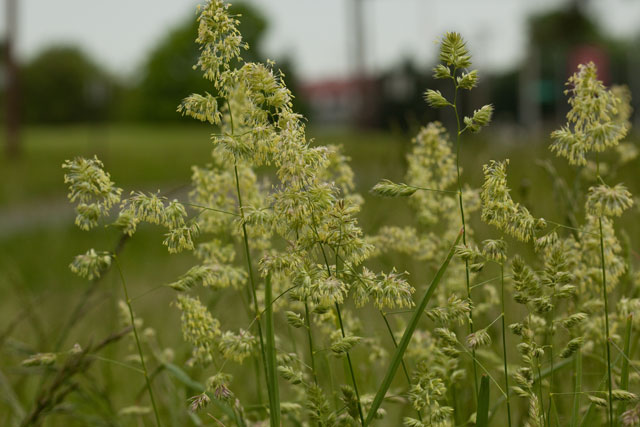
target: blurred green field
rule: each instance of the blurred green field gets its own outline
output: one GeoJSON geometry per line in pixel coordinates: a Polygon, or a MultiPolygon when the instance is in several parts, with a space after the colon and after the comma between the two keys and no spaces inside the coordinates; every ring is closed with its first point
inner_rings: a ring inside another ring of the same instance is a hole
{"type": "MultiPolygon", "coordinates": [[[[187,197],[184,188],[189,182],[191,164],[206,164],[211,146],[208,138],[209,128],[197,126],[105,126],[96,127],[41,127],[25,129],[23,157],[13,162],[0,157],[0,326],[0,386],[18,384],[17,402],[30,402],[39,380],[36,376],[26,376],[19,363],[28,353],[52,350],[71,311],[89,284],[69,272],[68,265],[74,256],[92,247],[111,251],[119,239],[117,230],[101,228],[88,233],[78,230],[73,224],[73,212],[66,202],[61,165],[66,158],[97,155],[102,159],[116,184],[126,190],[168,191],[183,188],[178,197],[187,197]]],[[[174,293],[163,285],[188,269],[194,261],[187,255],[169,255],[161,244],[161,235],[151,227],[142,228],[127,244],[120,258],[137,315],[156,330],[158,340],[165,347],[182,348],[175,360],[183,362],[188,356],[188,350],[182,345],[178,311],[170,306],[174,293]]],[[[367,190],[382,178],[402,180],[405,168],[405,156],[410,147],[410,137],[399,134],[346,131],[310,131],[311,137],[323,144],[341,144],[352,161],[358,191],[366,198],[360,220],[366,233],[374,233],[381,225],[411,222],[410,211],[404,201],[376,199],[367,190]]],[[[490,159],[510,158],[510,179],[515,199],[528,206],[535,215],[559,221],[550,179],[534,159],[551,157],[544,140],[519,140],[514,136],[488,134],[481,138],[465,140],[462,157],[465,181],[480,185],[482,177],[482,165],[490,159]]],[[[122,298],[120,283],[113,271],[105,277],[92,300],[91,309],[81,323],[75,326],[62,348],[69,348],[76,342],[98,341],[118,327],[117,301],[122,298]]],[[[106,412],[131,404],[133,392],[142,386],[142,377],[136,378],[135,390],[129,390],[130,370],[106,361],[98,366],[110,381],[98,394],[122,387],[129,392],[118,394],[117,402],[104,395],[106,412]]],[[[636,160],[615,172],[618,180],[625,182],[636,195],[640,192],[636,160]]],[[[416,283],[427,278],[427,272],[399,257],[382,262],[411,272],[416,283]]],[[[107,358],[119,360],[130,350],[129,343],[109,350],[107,358]]],[[[221,318],[234,317],[237,306],[227,303],[217,308],[221,318]]],[[[480,240],[492,235],[475,217],[472,221],[480,240]]],[[[628,221],[621,224],[629,235],[637,235],[639,225],[628,221]]],[[[0,399],[0,414],[7,411],[11,398],[0,399]]],[[[569,174],[563,162],[554,162],[561,174],[569,174]]],[[[246,319],[234,319],[241,327],[246,319]]]]}

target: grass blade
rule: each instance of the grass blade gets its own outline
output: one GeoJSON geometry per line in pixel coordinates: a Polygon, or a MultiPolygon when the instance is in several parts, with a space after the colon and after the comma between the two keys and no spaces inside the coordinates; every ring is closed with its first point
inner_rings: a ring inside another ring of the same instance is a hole
{"type": "Polygon", "coordinates": [[[280,427],[280,404],[278,386],[278,379],[276,371],[276,359],[275,338],[273,318],[272,289],[271,278],[270,273],[266,276],[265,287],[265,301],[266,339],[266,352],[267,370],[269,378],[267,382],[271,398],[270,419],[272,427],[280,427]]]}
{"type": "Polygon", "coordinates": [[[411,338],[423,313],[435,290],[446,270],[454,253],[455,246],[459,243],[462,236],[462,229],[455,242],[452,246],[445,260],[438,270],[431,283],[426,293],[419,304],[415,309],[394,354],[393,358],[382,382],[375,396],[366,418],[365,422],[365,426],[369,425],[373,419],[383,400],[386,393],[389,388],[400,365],[411,338]]]}
{"type": "Polygon", "coordinates": [[[488,427],[490,392],[490,388],[489,379],[487,375],[482,375],[481,380],[478,398],[478,404],[476,416],[476,427],[488,427]]]}

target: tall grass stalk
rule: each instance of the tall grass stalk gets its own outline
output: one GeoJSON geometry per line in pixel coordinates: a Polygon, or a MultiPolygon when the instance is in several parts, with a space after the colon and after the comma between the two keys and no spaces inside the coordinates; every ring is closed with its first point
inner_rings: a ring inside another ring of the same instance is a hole
{"type": "Polygon", "coordinates": [[[502,309],[501,317],[503,352],[503,364],[505,383],[506,402],[507,408],[507,414],[508,426],[511,426],[511,404],[509,394],[509,376],[507,358],[506,330],[505,319],[505,309],[504,286],[504,264],[500,262],[501,286],[501,311],[502,309]]]}
{"type": "Polygon", "coordinates": [[[142,369],[153,410],[157,426],[159,427],[162,425],[151,385],[141,344],[136,326],[134,314],[124,276],[123,272],[118,259],[117,255],[113,254],[113,259],[118,270],[124,292],[126,305],[127,305],[131,323],[137,348],[141,363],[142,369]]]}
{"type": "MultiPolygon", "coordinates": [[[[466,225],[463,200],[462,195],[462,188],[460,168],[460,158],[461,136],[464,131],[461,127],[460,115],[458,109],[458,96],[459,86],[455,78],[456,74],[457,68],[454,68],[453,73],[454,93],[454,97],[452,105],[455,114],[456,122],[456,168],[459,208],[462,227],[462,241],[464,246],[467,246],[466,225]]],[[[470,334],[474,333],[473,314],[473,308],[471,292],[470,277],[469,261],[465,258],[465,280],[467,297],[471,303],[468,324],[470,334]]],[[[475,391],[476,397],[479,391],[477,368],[477,363],[475,355],[475,349],[472,349],[473,359],[473,374],[475,391]]]]}
{"type": "MultiPolygon", "coordinates": [[[[240,188],[237,161],[234,165],[234,169],[236,192],[242,222],[243,240],[243,244],[247,266],[251,293],[253,298],[255,318],[258,331],[259,344],[267,386],[270,411],[279,411],[276,407],[276,398],[273,394],[274,389],[270,384],[278,379],[270,377],[261,323],[260,314],[253,271],[251,253],[249,246],[248,235],[244,218],[244,211],[241,192],[240,188]]],[[[231,117],[231,109],[230,114],[231,117]]]]}

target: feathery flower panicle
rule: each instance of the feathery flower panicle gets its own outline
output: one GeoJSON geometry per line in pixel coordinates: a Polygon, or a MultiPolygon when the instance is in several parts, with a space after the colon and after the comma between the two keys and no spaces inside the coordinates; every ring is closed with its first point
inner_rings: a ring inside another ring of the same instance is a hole
{"type": "Polygon", "coordinates": [[[640,155],[640,151],[636,145],[630,142],[624,142],[626,143],[621,143],[616,147],[616,151],[619,157],[620,164],[625,164],[630,162],[636,159],[640,155]]]}
{"type": "Polygon", "coordinates": [[[373,194],[384,197],[407,197],[413,195],[418,189],[414,187],[411,187],[403,183],[395,183],[389,180],[385,179],[375,185],[371,190],[373,194]]]}
{"type": "MultiPolygon", "coordinates": [[[[406,176],[407,182],[411,185],[437,190],[446,190],[456,183],[457,177],[455,159],[451,143],[446,130],[440,122],[432,122],[421,129],[412,141],[413,145],[412,151],[407,157],[408,168],[406,176]]],[[[454,211],[457,203],[456,194],[452,192],[448,194],[437,191],[423,191],[416,192],[409,200],[409,204],[416,210],[419,222],[425,225],[432,225],[441,219],[444,214],[454,211]]]]}
{"type": "MultiPolygon", "coordinates": [[[[599,292],[601,285],[602,274],[601,265],[601,255],[599,218],[592,215],[587,215],[578,249],[578,260],[585,268],[573,271],[576,276],[576,284],[580,284],[580,292],[599,292]]],[[[607,285],[609,290],[616,286],[622,276],[627,270],[626,260],[622,255],[622,247],[616,235],[612,219],[605,216],[601,218],[607,285]]]]}
{"type": "Polygon", "coordinates": [[[529,266],[526,265],[522,257],[517,255],[513,258],[512,265],[512,279],[514,283],[514,290],[515,288],[514,299],[521,304],[526,304],[533,299],[539,297],[542,293],[542,289],[535,275],[529,266]]]}
{"type": "Polygon", "coordinates": [[[220,326],[220,322],[214,318],[205,306],[200,301],[197,297],[195,298],[185,295],[178,295],[176,305],[182,312],[181,318],[183,338],[193,346],[193,355],[200,363],[209,364],[214,360],[214,352],[221,335],[220,326]]]}
{"type": "Polygon", "coordinates": [[[550,147],[551,151],[568,159],[569,163],[573,165],[585,165],[587,161],[586,155],[593,152],[601,152],[608,148],[616,146],[627,133],[627,125],[624,120],[618,117],[621,100],[610,90],[606,89],[602,82],[597,79],[597,73],[595,65],[591,62],[585,65],[580,65],[578,71],[570,77],[567,83],[570,88],[565,93],[571,95],[569,102],[571,109],[567,115],[567,125],[553,132],[551,136],[554,141],[550,147]]]}
{"type": "Polygon", "coordinates": [[[468,90],[470,90],[477,86],[478,80],[478,74],[477,70],[473,70],[469,72],[463,72],[460,77],[459,75],[456,80],[457,82],[458,88],[468,90]]]}
{"type": "Polygon", "coordinates": [[[570,340],[565,347],[561,352],[559,356],[560,358],[565,359],[570,357],[581,348],[584,342],[583,337],[577,337],[570,340]]]}
{"type": "Polygon", "coordinates": [[[491,160],[489,164],[483,166],[485,180],[482,187],[481,197],[482,201],[482,219],[489,224],[493,225],[517,239],[525,242],[533,238],[536,232],[546,227],[546,222],[542,218],[536,219],[529,213],[528,209],[512,200],[507,182],[506,167],[510,163],[508,159],[501,162],[491,160]]]}
{"type": "Polygon", "coordinates": [[[57,360],[58,355],[54,353],[37,353],[25,359],[20,364],[25,367],[42,366],[46,366],[53,365],[57,360]]]}
{"type": "Polygon", "coordinates": [[[379,255],[379,253],[393,251],[408,255],[418,260],[433,260],[436,254],[437,248],[434,236],[426,236],[420,235],[416,229],[412,227],[383,226],[378,232],[376,236],[369,237],[367,241],[371,243],[376,251],[374,256],[379,255]]]}
{"type": "Polygon", "coordinates": [[[616,390],[612,390],[613,400],[618,401],[631,402],[636,401],[638,400],[638,396],[634,393],[628,391],[626,390],[618,389],[616,390]]]}
{"type": "Polygon", "coordinates": [[[632,96],[630,88],[625,85],[613,85],[610,89],[611,93],[620,101],[617,107],[617,112],[614,116],[614,121],[618,123],[622,123],[627,129],[631,129],[631,122],[630,120],[633,113],[632,100],[632,96]]]}
{"type": "Polygon", "coordinates": [[[189,400],[190,404],[189,403],[189,408],[192,412],[196,412],[201,409],[205,408],[210,402],[210,399],[206,393],[202,393],[197,395],[190,398],[189,400]]]}
{"type": "Polygon", "coordinates": [[[165,203],[166,198],[162,197],[157,194],[149,194],[147,195],[141,192],[132,192],[130,197],[123,202],[122,207],[122,212],[129,212],[140,221],[144,221],[151,224],[162,225],[166,223],[165,203]]]}
{"type": "Polygon", "coordinates": [[[467,318],[468,314],[471,310],[471,301],[467,299],[462,299],[454,294],[449,296],[445,306],[440,307],[436,307],[425,312],[425,314],[434,321],[437,321],[444,325],[450,325],[457,322],[460,326],[467,318]]]}
{"type": "Polygon", "coordinates": [[[238,289],[244,285],[248,274],[242,268],[227,264],[212,264],[210,265],[198,265],[193,267],[175,282],[168,285],[178,291],[185,291],[196,286],[210,287],[216,289],[221,289],[231,287],[238,289]]]}
{"type": "Polygon", "coordinates": [[[241,363],[252,354],[254,348],[257,340],[247,331],[240,329],[238,334],[228,331],[224,332],[220,338],[218,345],[218,347],[224,358],[241,363]]]}
{"type": "Polygon", "coordinates": [[[347,285],[336,277],[330,276],[319,280],[312,284],[310,290],[310,295],[315,303],[321,306],[332,306],[335,304],[342,304],[347,293],[348,289],[347,285]]]}
{"type": "Polygon", "coordinates": [[[198,36],[196,42],[200,45],[201,53],[197,65],[203,73],[204,77],[213,82],[216,89],[222,92],[231,78],[230,74],[232,63],[240,59],[241,51],[247,49],[248,45],[242,41],[242,37],[237,28],[240,22],[228,13],[229,4],[221,0],[210,0],[200,8],[198,36]]]}
{"type": "Polygon", "coordinates": [[[166,237],[163,243],[168,249],[169,253],[178,253],[184,250],[194,250],[194,239],[199,233],[199,228],[197,222],[194,222],[187,226],[182,226],[170,229],[168,233],[165,234],[166,237]]]}
{"type": "Polygon", "coordinates": [[[233,394],[229,388],[229,384],[231,383],[232,377],[230,374],[220,372],[208,378],[206,382],[206,388],[207,392],[212,393],[216,399],[228,402],[233,398],[233,394]]]}
{"type": "Polygon", "coordinates": [[[112,258],[111,253],[103,252],[98,253],[93,249],[91,249],[84,254],[77,255],[69,266],[72,272],[84,278],[91,280],[99,278],[106,269],[108,269],[111,264],[112,258]]]}
{"type": "Polygon", "coordinates": [[[487,239],[482,242],[483,244],[482,254],[488,259],[497,263],[501,264],[505,262],[507,257],[507,243],[502,239],[487,239]]]}
{"type": "Polygon", "coordinates": [[[441,41],[440,47],[439,60],[443,63],[450,67],[453,67],[457,69],[462,69],[471,66],[471,57],[466,46],[465,42],[460,34],[455,32],[447,32],[441,41]]]}
{"type": "Polygon", "coordinates": [[[436,79],[445,79],[452,78],[451,69],[447,66],[443,64],[437,64],[433,69],[434,74],[432,75],[436,79]]]}
{"type": "Polygon", "coordinates": [[[428,89],[424,94],[425,100],[430,107],[435,108],[440,108],[452,105],[446,99],[439,90],[428,89]]]}
{"type": "Polygon", "coordinates": [[[474,133],[479,132],[482,128],[487,126],[491,121],[494,109],[490,103],[489,105],[485,105],[478,110],[474,110],[474,114],[470,117],[464,117],[463,121],[466,127],[467,128],[474,133]]]}
{"type": "Polygon", "coordinates": [[[100,217],[106,215],[111,207],[119,202],[122,189],[115,186],[110,177],[109,173],[105,172],[103,163],[95,155],[93,159],[87,159],[78,157],[73,160],[68,160],[63,163],[62,168],[67,170],[64,176],[64,181],[69,187],[68,199],[72,202],[78,202],[76,209],[76,225],[83,230],[88,230],[96,226],[100,217]]]}
{"type": "Polygon", "coordinates": [[[623,184],[618,184],[612,187],[602,183],[601,185],[589,188],[589,193],[587,198],[586,207],[587,212],[591,215],[598,216],[621,216],[624,211],[632,207],[633,203],[632,195],[623,184]]]}
{"type": "Polygon", "coordinates": [[[486,329],[480,329],[468,335],[466,341],[468,346],[473,349],[478,349],[479,347],[486,346],[491,344],[491,338],[486,329]]]}
{"type": "Polygon", "coordinates": [[[298,313],[292,311],[288,311],[286,312],[285,312],[287,323],[291,326],[295,328],[298,328],[305,327],[305,323],[301,315],[298,313]]]}
{"type": "Polygon", "coordinates": [[[301,371],[296,370],[290,366],[284,366],[280,365],[277,369],[281,376],[286,380],[295,385],[303,383],[303,376],[301,371]]]}
{"type": "Polygon", "coordinates": [[[624,412],[621,417],[622,425],[625,427],[637,427],[640,423],[640,404],[637,404],[636,406],[624,412]]]}
{"type": "Polygon", "coordinates": [[[580,313],[575,313],[562,320],[562,324],[565,328],[570,329],[583,323],[588,317],[589,316],[585,313],[579,312],[580,313]]]}
{"type": "Polygon", "coordinates": [[[378,309],[382,310],[386,308],[391,309],[410,307],[414,305],[412,295],[416,290],[402,277],[408,273],[397,273],[394,269],[390,274],[382,273],[379,277],[372,281],[369,291],[375,305],[378,309]]]}
{"type": "Polygon", "coordinates": [[[184,99],[177,109],[183,116],[186,115],[202,122],[206,121],[213,125],[217,125],[221,124],[222,114],[219,109],[217,98],[206,92],[205,95],[193,94],[184,99]]]}
{"type": "Polygon", "coordinates": [[[357,344],[362,341],[361,337],[349,335],[342,337],[339,332],[338,335],[332,343],[330,348],[334,356],[339,357],[343,356],[353,348],[357,344]]]}

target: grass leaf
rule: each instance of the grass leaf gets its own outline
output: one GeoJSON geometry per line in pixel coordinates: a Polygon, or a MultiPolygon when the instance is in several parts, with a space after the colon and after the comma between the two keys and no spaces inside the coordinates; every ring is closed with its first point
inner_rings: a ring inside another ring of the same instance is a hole
{"type": "Polygon", "coordinates": [[[454,253],[455,248],[458,244],[462,236],[462,229],[455,242],[452,246],[445,260],[438,270],[420,303],[416,307],[400,341],[397,347],[392,360],[386,373],[382,383],[378,389],[368,413],[364,425],[369,425],[375,416],[383,400],[386,393],[389,388],[400,365],[410,340],[425,309],[439,283],[448,267],[450,261],[454,253]]]}
{"type": "Polygon", "coordinates": [[[489,378],[487,375],[482,375],[481,380],[478,398],[478,404],[476,416],[476,427],[488,427],[490,393],[490,389],[489,378]]]}

